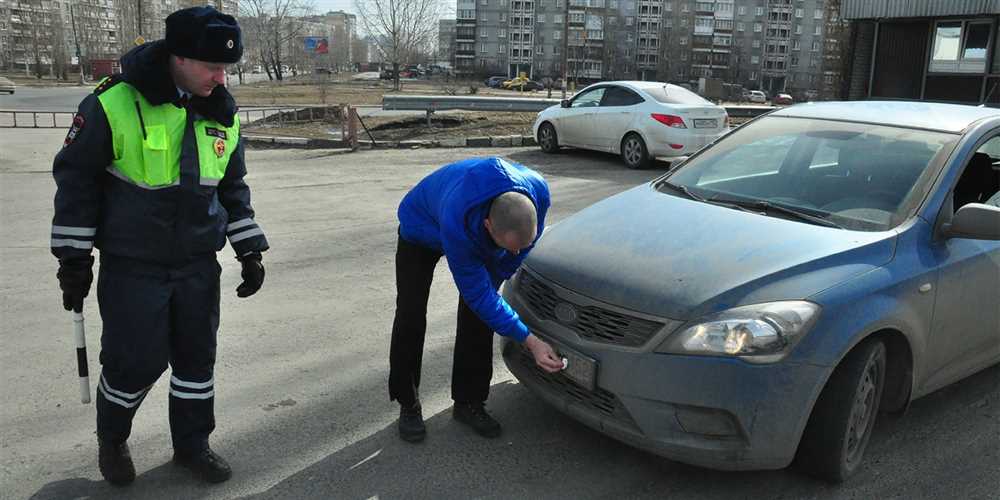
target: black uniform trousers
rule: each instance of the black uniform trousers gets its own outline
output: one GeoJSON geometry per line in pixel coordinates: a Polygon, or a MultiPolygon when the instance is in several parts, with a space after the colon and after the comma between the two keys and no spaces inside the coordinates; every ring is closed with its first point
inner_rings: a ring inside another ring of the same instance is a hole
{"type": "Polygon", "coordinates": [[[150,388],[170,364],[171,370],[169,389],[169,420],[174,450],[181,453],[195,453],[208,447],[208,436],[214,429],[214,368],[219,317],[221,268],[214,255],[175,265],[160,265],[102,253],[97,292],[103,325],[100,359],[103,366],[97,393],[97,433],[100,438],[114,442],[124,442],[130,435],[134,415],[150,388]]]}
{"type": "MultiPolygon", "coordinates": [[[[395,318],[393,324],[390,352],[389,396],[404,406],[411,406],[418,401],[423,348],[425,337],[427,304],[435,267],[442,255],[434,250],[408,242],[400,236],[396,256],[396,277],[397,297],[395,318]]],[[[485,402],[489,394],[493,365],[493,332],[468,306],[463,299],[459,297],[452,377],[452,399],[459,402],[485,402]]]]}

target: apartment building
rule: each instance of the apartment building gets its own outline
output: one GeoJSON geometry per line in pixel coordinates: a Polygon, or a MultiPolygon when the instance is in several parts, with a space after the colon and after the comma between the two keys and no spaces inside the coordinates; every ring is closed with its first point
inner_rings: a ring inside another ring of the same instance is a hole
{"type": "Polygon", "coordinates": [[[456,29],[456,20],[452,19],[440,19],[439,24],[437,50],[435,56],[436,62],[441,63],[446,63],[450,65],[454,64],[456,29]]]}
{"type": "Polygon", "coordinates": [[[838,12],[841,0],[568,0],[493,0],[457,0],[456,65],[465,74],[504,74],[511,76],[523,71],[535,79],[561,76],[564,62],[570,78],[584,82],[602,79],[653,79],[685,83],[701,77],[715,77],[750,88],[776,92],[791,92],[810,97],[835,97],[841,90],[842,42],[848,31],[838,12]]]}
{"type": "Polygon", "coordinates": [[[51,75],[63,72],[70,64],[75,64],[77,53],[86,61],[115,57],[118,52],[118,19],[112,0],[77,0],[73,1],[43,0],[0,0],[0,67],[8,69],[24,69],[29,72],[39,68],[42,73],[51,75]]]}

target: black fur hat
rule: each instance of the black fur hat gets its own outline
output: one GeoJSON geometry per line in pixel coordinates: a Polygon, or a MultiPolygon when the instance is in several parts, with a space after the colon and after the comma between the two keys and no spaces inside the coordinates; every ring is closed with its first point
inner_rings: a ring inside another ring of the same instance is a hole
{"type": "Polygon", "coordinates": [[[166,45],[169,52],[177,56],[218,63],[236,63],[241,59],[243,51],[240,27],[234,17],[222,13],[210,6],[200,6],[178,10],[169,15],[166,20],[166,45]]]}

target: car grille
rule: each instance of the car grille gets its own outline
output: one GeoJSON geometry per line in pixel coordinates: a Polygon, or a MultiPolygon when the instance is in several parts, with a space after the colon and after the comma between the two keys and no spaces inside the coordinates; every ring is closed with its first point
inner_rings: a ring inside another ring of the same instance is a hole
{"type": "Polygon", "coordinates": [[[623,346],[636,347],[645,344],[664,324],[619,313],[595,306],[581,306],[570,303],[558,297],[554,290],[529,273],[522,272],[518,291],[532,310],[543,319],[555,321],[576,332],[580,337],[590,341],[623,346]],[[575,321],[565,321],[556,315],[556,307],[562,302],[571,305],[576,313],[575,321]]]}
{"type": "Polygon", "coordinates": [[[638,432],[638,427],[626,409],[614,394],[598,387],[591,391],[579,385],[561,373],[550,374],[538,367],[529,351],[520,343],[511,357],[511,361],[520,365],[519,375],[528,377],[538,385],[542,386],[553,392],[567,396],[584,406],[605,415],[638,432]]]}

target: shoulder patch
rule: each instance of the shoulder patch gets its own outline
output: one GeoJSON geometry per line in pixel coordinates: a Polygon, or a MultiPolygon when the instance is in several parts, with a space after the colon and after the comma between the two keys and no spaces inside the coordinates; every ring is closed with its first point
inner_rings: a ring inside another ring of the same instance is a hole
{"type": "Polygon", "coordinates": [[[93,94],[99,95],[106,91],[118,83],[123,81],[120,72],[104,78],[96,87],[93,94]]]}

